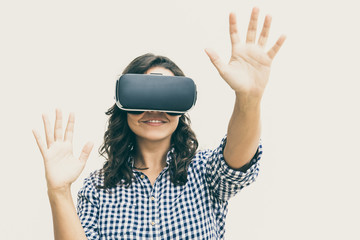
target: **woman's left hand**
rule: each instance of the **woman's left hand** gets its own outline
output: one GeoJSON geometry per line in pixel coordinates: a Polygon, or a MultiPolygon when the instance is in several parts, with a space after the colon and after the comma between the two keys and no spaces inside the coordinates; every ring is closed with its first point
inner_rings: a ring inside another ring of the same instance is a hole
{"type": "Polygon", "coordinates": [[[272,61],[284,42],[286,37],[282,35],[270,50],[266,52],[264,49],[268,38],[271,22],[271,16],[267,15],[264,22],[263,28],[257,43],[255,43],[256,38],[259,9],[255,7],[252,11],[251,17],[248,28],[246,40],[245,44],[241,43],[237,28],[235,13],[230,13],[229,18],[229,26],[232,49],[232,54],[229,63],[225,64],[220,58],[215,51],[208,49],[205,50],[207,54],[221,76],[238,95],[257,100],[261,100],[264,91],[269,78],[271,65],[272,61]]]}

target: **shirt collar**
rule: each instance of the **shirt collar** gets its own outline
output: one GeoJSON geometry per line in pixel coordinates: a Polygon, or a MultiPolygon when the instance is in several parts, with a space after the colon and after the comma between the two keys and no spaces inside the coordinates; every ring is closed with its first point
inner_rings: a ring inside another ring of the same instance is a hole
{"type": "Polygon", "coordinates": [[[172,148],[168,151],[166,159],[167,166],[168,165],[170,164],[172,159],[173,159],[173,155],[175,151],[175,148],[174,147],[170,147],[172,148]]]}

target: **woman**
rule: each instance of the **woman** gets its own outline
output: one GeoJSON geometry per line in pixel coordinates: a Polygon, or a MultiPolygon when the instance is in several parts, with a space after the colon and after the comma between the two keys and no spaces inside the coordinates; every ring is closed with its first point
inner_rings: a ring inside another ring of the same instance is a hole
{"type": "MultiPolygon", "coordinates": [[[[44,159],[49,198],[53,216],[55,239],[219,239],[223,239],[228,200],[245,186],[253,182],[258,172],[258,165],[261,154],[260,137],[260,102],[269,77],[271,62],[286,38],[282,35],[273,47],[266,53],[263,49],[267,40],[271,21],[271,17],[267,15],[257,45],[255,43],[259,10],[255,7],[252,12],[245,44],[241,44],[237,31],[235,14],[230,14],[230,35],[232,46],[232,55],[229,63],[225,65],[214,51],[207,49],[206,53],[223,78],[236,93],[234,110],[229,123],[227,134],[215,150],[196,151],[198,145],[195,135],[191,129],[186,115],[170,115],[164,112],[149,111],[140,113],[126,112],[121,110],[115,105],[106,113],[111,116],[100,153],[108,159],[102,169],[94,172],[86,179],[83,188],[79,190],[77,212],[72,200],[70,186],[79,176],[92,149],[93,143],[86,143],[78,160],[72,154],[72,141],[74,122],[74,114],[70,114],[64,137],[62,135],[62,113],[57,109],[54,133],[50,131],[50,124],[47,116],[43,115],[47,146],[43,142],[35,130],[34,135],[44,159]]],[[[122,73],[161,73],[165,75],[183,75],[182,71],[168,58],[151,55],[143,55],[134,60],[122,73]]]]}

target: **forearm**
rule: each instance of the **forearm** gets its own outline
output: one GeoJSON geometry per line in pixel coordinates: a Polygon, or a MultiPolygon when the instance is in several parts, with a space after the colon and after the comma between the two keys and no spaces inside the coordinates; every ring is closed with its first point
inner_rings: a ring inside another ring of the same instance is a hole
{"type": "Polygon", "coordinates": [[[224,151],[224,157],[228,165],[233,168],[237,169],[242,167],[250,161],[256,152],[259,142],[261,131],[260,109],[260,105],[261,99],[242,96],[240,94],[236,94],[235,103],[233,113],[229,122],[227,136],[227,140],[226,145],[224,151]]]}
{"type": "Polygon", "coordinates": [[[48,194],[51,207],[52,211],[54,231],[55,240],[69,240],[73,239],[76,240],[83,239],[87,239],[78,216],[72,199],[71,192],[70,188],[59,191],[54,191],[48,190],[48,194]]]}

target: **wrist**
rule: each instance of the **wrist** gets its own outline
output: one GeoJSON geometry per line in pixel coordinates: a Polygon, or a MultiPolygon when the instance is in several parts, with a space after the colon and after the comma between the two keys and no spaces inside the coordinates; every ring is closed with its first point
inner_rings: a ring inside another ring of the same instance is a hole
{"type": "Polygon", "coordinates": [[[240,109],[242,111],[250,111],[259,110],[261,105],[261,96],[259,97],[255,97],[251,95],[237,92],[235,92],[236,97],[235,102],[236,100],[235,104],[236,108],[240,109]]]}
{"type": "Polygon", "coordinates": [[[71,196],[71,187],[69,186],[64,186],[66,187],[52,188],[48,188],[47,192],[50,200],[52,199],[56,199],[60,197],[67,197],[71,196]]]}

